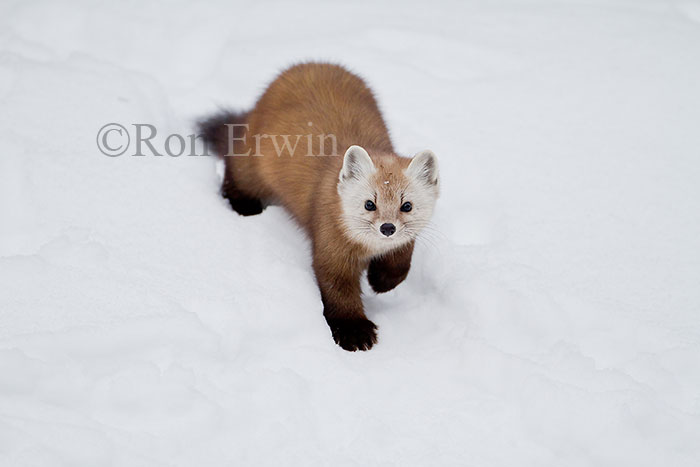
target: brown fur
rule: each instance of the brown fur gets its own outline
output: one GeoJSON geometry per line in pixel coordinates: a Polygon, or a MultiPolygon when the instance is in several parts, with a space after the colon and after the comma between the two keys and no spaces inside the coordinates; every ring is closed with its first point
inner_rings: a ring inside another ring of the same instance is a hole
{"type": "Polygon", "coordinates": [[[338,65],[307,63],[288,68],[273,81],[249,113],[236,115],[228,114],[210,119],[202,125],[205,138],[220,155],[226,152],[221,142],[230,143],[222,124],[246,122],[248,126],[245,143],[239,139],[245,132],[234,133],[233,153],[251,155],[225,157],[226,171],[222,192],[237,212],[246,215],[261,213],[264,203],[274,202],[282,204],[294,217],[310,236],[313,247],[313,267],[321,293],[325,316],[337,343],[347,350],[367,350],[376,342],[376,326],[365,317],[361,297],[360,276],[369,265],[368,279],[376,292],[391,290],[403,280],[409,271],[413,243],[374,259],[366,246],[346,238],[340,217],[341,209],[337,186],[344,153],[350,145],[359,145],[366,149],[378,170],[376,175],[382,196],[393,200],[405,182],[403,172],[411,160],[395,155],[387,129],[372,93],[363,80],[338,65]],[[271,138],[260,138],[258,155],[254,135],[291,135],[292,144],[296,135],[314,134],[309,148],[307,137],[299,138],[293,155],[286,151],[280,155],[271,138]],[[330,147],[324,150],[329,156],[309,156],[322,154],[319,135],[331,135],[337,138],[337,152],[330,154],[330,147]]]}

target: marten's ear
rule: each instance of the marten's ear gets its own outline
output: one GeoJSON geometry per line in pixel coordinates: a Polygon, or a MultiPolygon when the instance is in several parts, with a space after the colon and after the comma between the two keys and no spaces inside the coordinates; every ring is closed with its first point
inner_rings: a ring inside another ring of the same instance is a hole
{"type": "Polygon", "coordinates": [[[438,167],[437,158],[433,152],[429,150],[425,150],[415,155],[409,165],[405,172],[407,176],[430,185],[438,185],[438,167]]]}
{"type": "Polygon", "coordinates": [[[353,179],[359,180],[368,176],[375,170],[374,164],[365,149],[357,145],[353,145],[348,148],[345,154],[342,168],[339,175],[339,181],[344,182],[353,179]]]}

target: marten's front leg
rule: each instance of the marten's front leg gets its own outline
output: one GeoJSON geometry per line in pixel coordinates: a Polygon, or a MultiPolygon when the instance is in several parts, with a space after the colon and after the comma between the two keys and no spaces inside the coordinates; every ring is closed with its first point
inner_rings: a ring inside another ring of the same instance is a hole
{"type": "Polygon", "coordinates": [[[409,272],[414,244],[413,241],[406,246],[374,259],[370,263],[367,273],[369,283],[375,292],[382,293],[391,290],[404,280],[409,272]]]}
{"type": "Polygon", "coordinates": [[[228,200],[233,210],[239,214],[245,216],[260,214],[264,208],[260,199],[248,196],[238,189],[235,185],[233,178],[230,173],[228,165],[227,164],[221,188],[221,195],[228,200]]]}
{"type": "Polygon", "coordinates": [[[360,275],[363,267],[353,261],[338,257],[333,258],[328,255],[322,255],[314,251],[314,269],[321,294],[324,307],[324,315],[332,333],[333,338],[338,345],[347,351],[368,350],[377,342],[376,325],[365,316],[361,298],[360,275]]]}

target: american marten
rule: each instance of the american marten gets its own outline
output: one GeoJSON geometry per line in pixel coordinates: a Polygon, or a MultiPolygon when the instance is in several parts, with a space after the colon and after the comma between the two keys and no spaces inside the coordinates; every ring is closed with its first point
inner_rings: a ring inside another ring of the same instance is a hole
{"type": "Polygon", "coordinates": [[[272,82],[250,111],[243,113],[224,112],[200,123],[201,133],[206,144],[226,161],[221,193],[235,211],[244,216],[259,214],[267,204],[281,204],[306,231],[312,243],[313,265],[324,309],[323,313],[336,343],[347,351],[368,350],[377,342],[376,325],[365,316],[361,295],[360,275],[366,270],[370,286],[378,293],[392,290],[405,279],[409,271],[415,238],[431,217],[439,190],[437,157],[429,150],[420,152],[410,159],[396,154],[375,98],[363,80],[340,66],[321,63],[305,63],[288,68],[272,82]]]}

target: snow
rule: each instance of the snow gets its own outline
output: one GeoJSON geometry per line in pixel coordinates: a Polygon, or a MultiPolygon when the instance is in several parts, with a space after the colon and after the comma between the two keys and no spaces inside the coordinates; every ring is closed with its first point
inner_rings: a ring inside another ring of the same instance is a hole
{"type": "Polygon", "coordinates": [[[700,4],[692,1],[537,1],[409,3],[158,2],[4,1],[0,10],[0,465],[447,465],[688,466],[700,464],[700,153],[700,4]],[[324,321],[305,236],[279,207],[250,218],[237,217],[218,195],[217,161],[210,157],[103,156],[96,147],[96,133],[105,123],[121,123],[133,134],[135,122],[155,125],[157,148],[168,134],[190,135],[195,119],[224,106],[247,109],[278,70],[306,58],[340,62],[365,77],[376,92],[397,148],[406,155],[429,147],[439,156],[443,187],[432,225],[419,241],[408,280],[394,291],[378,297],[364,284],[367,313],[379,326],[379,344],[369,352],[346,353],[334,344],[324,321]]]}

